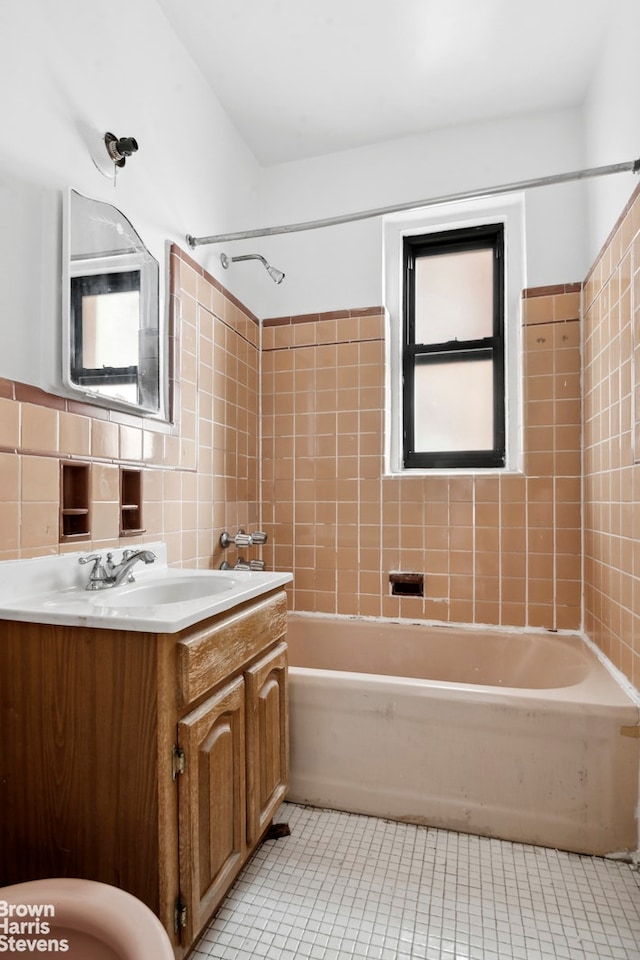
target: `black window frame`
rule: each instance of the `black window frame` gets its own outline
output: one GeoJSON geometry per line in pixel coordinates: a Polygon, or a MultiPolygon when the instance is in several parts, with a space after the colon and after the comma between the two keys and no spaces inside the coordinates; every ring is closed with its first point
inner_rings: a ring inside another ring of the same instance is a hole
{"type": "Polygon", "coordinates": [[[403,386],[403,467],[408,469],[500,468],[505,466],[506,448],[504,307],[505,302],[504,223],[492,223],[425,234],[404,236],[403,241],[403,339],[402,362],[403,386]],[[447,362],[472,362],[479,359],[491,359],[493,364],[493,448],[485,450],[419,451],[415,449],[415,424],[414,393],[416,364],[447,362]],[[481,249],[493,249],[493,335],[477,340],[453,340],[436,344],[415,344],[415,259],[427,256],[466,252],[481,249]]]}
{"type": "Polygon", "coordinates": [[[141,271],[137,268],[132,270],[98,273],[71,277],[70,286],[70,317],[71,339],[70,375],[73,382],[80,386],[88,387],[102,385],[138,384],[139,370],[138,365],[111,367],[89,368],[84,365],[83,352],[83,302],[85,297],[137,291],[141,295],[141,271]]]}

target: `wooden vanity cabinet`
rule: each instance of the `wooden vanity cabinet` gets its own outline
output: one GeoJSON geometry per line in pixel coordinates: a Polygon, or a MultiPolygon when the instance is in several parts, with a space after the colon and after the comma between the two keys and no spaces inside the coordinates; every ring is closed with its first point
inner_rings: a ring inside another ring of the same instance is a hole
{"type": "Polygon", "coordinates": [[[176,634],[157,634],[0,621],[0,885],[43,877],[78,876],[113,884],[131,892],[157,913],[168,932],[178,959],[184,956],[210,920],[237,875],[262,838],[288,787],[288,741],[286,595],[281,589],[176,634]]]}
{"type": "Polygon", "coordinates": [[[289,741],[288,722],[287,697],[286,683],[287,667],[287,646],[283,641],[246,669],[245,678],[247,702],[248,746],[247,769],[247,817],[248,843],[252,848],[269,826],[276,810],[285,797],[288,784],[289,741]]]}
{"type": "Polygon", "coordinates": [[[214,912],[245,860],[247,855],[246,806],[245,685],[241,676],[227,684],[198,708],[190,712],[178,725],[178,741],[187,758],[178,786],[180,887],[185,938],[189,942],[214,912]]]}

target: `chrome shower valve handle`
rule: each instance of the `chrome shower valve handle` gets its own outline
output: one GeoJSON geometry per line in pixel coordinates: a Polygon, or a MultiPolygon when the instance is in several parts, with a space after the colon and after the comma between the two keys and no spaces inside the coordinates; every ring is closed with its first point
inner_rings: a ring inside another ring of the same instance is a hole
{"type": "Polygon", "coordinates": [[[252,534],[247,533],[241,528],[233,538],[228,532],[223,532],[220,537],[219,542],[222,548],[225,549],[233,545],[239,549],[267,543],[268,535],[262,531],[257,531],[252,534]]]}
{"type": "Polygon", "coordinates": [[[237,548],[253,546],[254,541],[251,535],[247,533],[241,528],[233,538],[225,531],[220,537],[220,545],[225,549],[234,544],[237,548]]]}

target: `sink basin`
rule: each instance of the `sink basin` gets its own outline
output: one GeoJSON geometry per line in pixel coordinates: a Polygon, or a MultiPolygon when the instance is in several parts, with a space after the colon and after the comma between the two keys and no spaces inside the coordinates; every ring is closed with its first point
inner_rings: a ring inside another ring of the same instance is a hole
{"type": "Polygon", "coordinates": [[[236,587],[236,580],[219,577],[214,573],[199,577],[184,576],[174,579],[162,579],[147,583],[127,584],[93,593],[91,597],[92,602],[98,606],[125,608],[154,606],[160,604],[170,604],[203,599],[232,590],[236,587]]]}
{"type": "MultiPolygon", "coordinates": [[[[11,561],[0,561],[0,621],[12,620],[144,633],[175,633],[235,608],[291,582],[293,574],[281,572],[173,568],[168,566],[166,544],[157,540],[144,546],[157,556],[153,564],[135,568],[135,581],[100,590],[87,590],[88,570],[79,564],[84,555],[70,553],[11,561]]],[[[105,560],[107,550],[101,552],[105,560]]]]}

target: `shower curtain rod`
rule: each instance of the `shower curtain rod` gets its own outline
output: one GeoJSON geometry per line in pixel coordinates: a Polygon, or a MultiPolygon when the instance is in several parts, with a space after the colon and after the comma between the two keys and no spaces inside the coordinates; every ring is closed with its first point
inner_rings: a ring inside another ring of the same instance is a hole
{"type": "Polygon", "coordinates": [[[202,245],[306,231],[368,219],[403,211],[457,201],[493,196],[538,187],[630,171],[637,174],[640,170],[640,158],[634,160],[555,175],[521,181],[503,185],[445,195],[424,200],[402,203],[329,218],[236,232],[200,237],[186,235],[186,241],[191,248],[202,245]]]}

